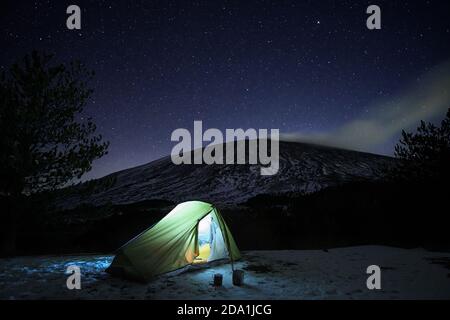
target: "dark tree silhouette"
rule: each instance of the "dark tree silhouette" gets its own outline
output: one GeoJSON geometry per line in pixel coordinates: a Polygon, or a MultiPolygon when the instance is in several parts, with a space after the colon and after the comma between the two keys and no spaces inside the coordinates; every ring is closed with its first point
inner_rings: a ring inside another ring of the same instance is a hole
{"type": "Polygon", "coordinates": [[[0,81],[0,194],[3,198],[9,212],[15,222],[20,209],[16,204],[20,203],[26,195],[53,190],[67,184],[75,178],[79,178],[86,172],[90,170],[92,161],[106,154],[109,143],[103,141],[102,136],[95,133],[97,128],[90,118],[84,118],[82,111],[93,91],[87,86],[94,73],[89,71],[78,62],[71,62],[67,65],[52,63],[52,56],[34,52],[1,74],[0,81]]]}
{"type": "Polygon", "coordinates": [[[431,123],[425,123],[423,120],[415,133],[402,131],[402,138],[396,146],[395,151],[396,157],[400,159],[399,165],[395,167],[393,172],[395,177],[405,180],[426,181],[448,181],[450,170],[450,109],[448,109],[445,119],[441,123],[440,128],[431,123]]]}

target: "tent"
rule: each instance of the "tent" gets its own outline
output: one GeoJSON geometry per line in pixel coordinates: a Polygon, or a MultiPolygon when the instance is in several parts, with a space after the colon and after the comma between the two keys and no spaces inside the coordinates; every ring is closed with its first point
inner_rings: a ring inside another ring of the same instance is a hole
{"type": "Polygon", "coordinates": [[[118,250],[111,264],[106,271],[112,274],[134,279],[147,281],[157,275],[173,271],[188,266],[196,264],[202,264],[221,259],[228,259],[232,262],[240,258],[240,253],[229,229],[216,207],[208,203],[199,201],[190,201],[178,204],[175,208],[156,224],[143,232],[127,243],[118,250]]]}

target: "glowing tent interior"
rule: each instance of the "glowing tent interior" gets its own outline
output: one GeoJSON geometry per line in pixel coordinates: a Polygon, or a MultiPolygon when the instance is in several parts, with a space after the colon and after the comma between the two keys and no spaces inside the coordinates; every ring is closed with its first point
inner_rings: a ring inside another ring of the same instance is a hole
{"type": "Polygon", "coordinates": [[[221,259],[230,259],[232,262],[240,258],[240,254],[232,235],[224,220],[217,209],[211,204],[199,201],[190,201],[179,204],[175,208],[156,224],[143,232],[120,248],[119,248],[113,261],[106,271],[112,274],[138,280],[148,281],[154,276],[172,271],[195,264],[202,264],[221,259]]]}

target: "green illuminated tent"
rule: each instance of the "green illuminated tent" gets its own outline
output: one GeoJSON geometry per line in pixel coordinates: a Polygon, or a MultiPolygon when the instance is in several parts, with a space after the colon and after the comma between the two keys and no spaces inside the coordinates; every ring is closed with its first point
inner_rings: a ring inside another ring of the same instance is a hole
{"type": "Polygon", "coordinates": [[[178,205],[159,222],[127,243],[119,249],[113,261],[106,271],[109,273],[135,279],[147,281],[154,276],[176,270],[191,265],[202,264],[221,259],[228,259],[232,262],[240,258],[240,253],[230,231],[218,210],[211,204],[199,201],[189,201],[178,205]]]}

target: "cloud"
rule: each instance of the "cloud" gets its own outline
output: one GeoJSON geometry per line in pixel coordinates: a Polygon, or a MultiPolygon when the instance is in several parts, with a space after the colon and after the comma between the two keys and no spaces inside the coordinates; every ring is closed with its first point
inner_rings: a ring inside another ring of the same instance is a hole
{"type": "Polygon", "coordinates": [[[363,151],[372,151],[377,147],[391,140],[404,129],[415,128],[421,120],[430,120],[437,116],[444,116],[446,111],[450,106],[450,60],[436,66],[423,76],[419,82],[413,85],[390,101],[379,102],[369,107],[369,113],[361,117],[351,121],[332,131],[305,134],[300,132],[280,134],[280,138],[286,140],[307,142],[363,151]]]}

